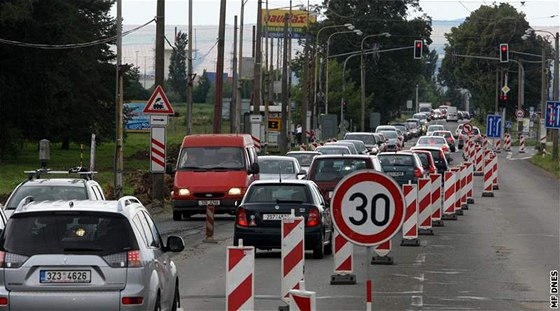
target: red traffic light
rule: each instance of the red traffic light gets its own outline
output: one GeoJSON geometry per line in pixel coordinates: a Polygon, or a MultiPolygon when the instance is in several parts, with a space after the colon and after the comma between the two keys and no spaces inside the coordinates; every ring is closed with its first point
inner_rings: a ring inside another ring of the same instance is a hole
{"type": "Polygon", "coordinates": [[[500,62],[505,63],[505,62],[509,62],[509,46],[507,43],[504,43],[500,44],[500,62]]]}
{"type": "Polygon", "coordinates": [[[422,49],[423,45],[422,40],[415,40],[414,43],[414,59],[421,59],[422,57],[422,49]]]}

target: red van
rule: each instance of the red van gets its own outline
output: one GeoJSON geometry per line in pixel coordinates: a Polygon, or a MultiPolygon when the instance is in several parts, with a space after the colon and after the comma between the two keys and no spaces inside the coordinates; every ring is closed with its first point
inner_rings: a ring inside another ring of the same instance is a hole
{"type": "Polygon", "coordinates": [[[174,182],[172,195],[173,219],[180,220],[184,217],[188,218],[194,214],[206,214],[206,206],[211,205],[215,206],[215,213],[227,213],[234,214],[236,208],[235,203],[241,201],[248,187],[253,181],[258,179],[259,169],[256,151],[251,134],[203,134],[201,135],[189,135],[184,137],[175,170],[174,182]]]}

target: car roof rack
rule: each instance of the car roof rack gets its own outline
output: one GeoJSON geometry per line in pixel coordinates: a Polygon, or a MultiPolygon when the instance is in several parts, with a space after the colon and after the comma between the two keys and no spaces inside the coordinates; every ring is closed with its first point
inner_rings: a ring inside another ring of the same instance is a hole
{"type": "Polygon", "coordinates": [[[39,179],[43,175],[48,175],[52,174],[65,175],[76,174],[83,178],[87,180],[93,180],[93,176],[98,172],[94,171],[90,171],[89,169],[82,167],[73,167],[66,171],[57,171],[46,168],[42,168],[23,172],[27,174],[28,180],[39,179]]]}

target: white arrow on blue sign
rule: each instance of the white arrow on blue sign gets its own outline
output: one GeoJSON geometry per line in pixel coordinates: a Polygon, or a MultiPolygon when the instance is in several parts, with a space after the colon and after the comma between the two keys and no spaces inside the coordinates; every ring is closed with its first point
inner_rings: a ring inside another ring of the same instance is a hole
{"type": "Polygon", "coordinates": [[[499,115],[487,115],[487,127],[486,134],[488,138],[500,138],[501,136],[501,131],[502,117],[499,115]]]}
{"type": "Polygon", "coordinates": [[[545,127],[547,128],[551,128],[560,129],[560,101],[547,101],[545,117],[545,127]]]}

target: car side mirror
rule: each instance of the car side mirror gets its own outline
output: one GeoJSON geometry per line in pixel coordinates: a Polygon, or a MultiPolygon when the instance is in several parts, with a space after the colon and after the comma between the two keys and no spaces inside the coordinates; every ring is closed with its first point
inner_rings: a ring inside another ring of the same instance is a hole
{"type": "Polygon", "coordinates": [[[180,252],[184,250],[184,242],[182,238],[183,237],[175,236],[172,235],[167,238],[167,242],[166,251],[176,252],[180,252]]]}
{"type": "Polygon", "coordinates": [[[171,175],[175,174],[175,170],[174,166],[170,164],[166,164],[165,170],[166,174],[170,174],[171,175]]]}
{"type": "Polygon", "coordinates": [[[254,162],[256,163],[252,163],[249,168],[248,173],[251,174],[259,174],[260,170],[258,163],[254,162]]]}

